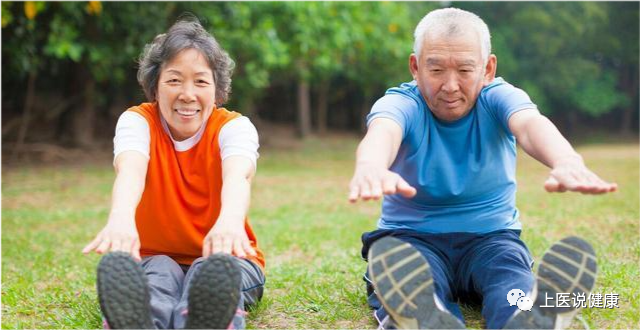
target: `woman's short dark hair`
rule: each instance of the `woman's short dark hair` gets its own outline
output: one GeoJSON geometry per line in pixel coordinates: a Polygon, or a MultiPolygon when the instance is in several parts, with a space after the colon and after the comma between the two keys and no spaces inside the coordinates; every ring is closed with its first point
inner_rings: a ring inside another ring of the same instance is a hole
{"type": "Polygon", "coordinates": [[[156,36],[152,43],[146,45],[138,60],[139,66],[137,79],[150,103],[156,101],[158,84],[160,73],[164,64],[170,61],[180,52],[186,49],[195,49],[201,52],[206,59],[212,71],[216,90],[215,94],[216,104],[221,105],[227,101],[231,90],[231,77],[235,63],[218,43],[214,37],[204,29],[196,17],[188,16],[179,19],[167,32],[156,36]]]}

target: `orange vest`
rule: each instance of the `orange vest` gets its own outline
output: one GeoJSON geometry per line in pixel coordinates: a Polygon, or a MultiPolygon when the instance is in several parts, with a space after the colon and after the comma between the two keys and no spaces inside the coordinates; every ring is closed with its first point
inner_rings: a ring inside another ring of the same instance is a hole
{"type": "MultiPolygon", "coordinates": [[[[136,224],[141,243],[141,256],[158,255],[167,255],[181,264],[190,265],[194,260],[202,255],[203,240],[217,220],[221,207],[222,175],[222,163],[218,138],[220,130],[227,122],[242,115],[222,108],[214,109],[206,124],[201,140],[189,150],[181,152],[176,151],[169,135],[164,131],[160,117],[160,113],[155,103],[144,103],[139,106],[127,109],[143,116],[149,124],[150,134],[150,155],[144,191],[136,212],[136,224]]],[[[246,217],[245,229],[252,246],[257,251],[257,257],[247,257],[264,269],[265,263],[262,251],[258,248],[256,237],[246,217]]]]}

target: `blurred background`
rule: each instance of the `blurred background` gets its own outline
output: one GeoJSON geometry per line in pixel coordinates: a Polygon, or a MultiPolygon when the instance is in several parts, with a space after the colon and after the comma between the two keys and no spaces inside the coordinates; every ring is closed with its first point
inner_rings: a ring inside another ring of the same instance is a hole
{"type": "Polygon", "coordinates": [[[263,145],[268,145],[283,133],[290,140],[339,132],[362,134],[365,116],[373,103],[390,87],[409,80],[408,57],[412,50],[414,25],[430,10],[448,5],[473,11],[485,20],[492,32],[493,51],[498,57],[498,75],[528,92],[541,111],[550,117],[570,139],[636,139],[638,132],[638,50],[639,2],[214,2],[92,2],[2,2],[2,141],[3,161],[50,158],[64,158],[65,150],[111,150],[116,119],[126,108],[146,101],[136,79],[137,59],[144,46],[186,12],[195,14],[236,61],[231,99],[226,107],[248,116],[258,127],[263,145]]]}

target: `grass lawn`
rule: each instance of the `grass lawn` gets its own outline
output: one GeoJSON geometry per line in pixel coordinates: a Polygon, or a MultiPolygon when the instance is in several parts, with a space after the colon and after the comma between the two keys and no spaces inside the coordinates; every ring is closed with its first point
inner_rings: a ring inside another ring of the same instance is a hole
{"type": "MultiPolygon", "coordinates": [[[[374,229],[379,211],[379,202],[348,204],[347,195],[357,137],[311,139],[297,147],[261,150],[258,173],[255,181],[250,216],[261,246],[267,255],[267,281],[264,300],[249,316],[249,328],[372,328],[376,326],[366,305],[365,288],[361,278],[366,266],[360,257],[360,234],[374,229]]],[[[2,328],[101,328],[101,322],[95,287],[95,270],[99,255],[83,256],[79,251],[105,225],[114,175],[109,161],[101,163],[46,166],[4,167],[2,173],[2,328]]],[[[582,145],[579,149],[589,166],[604,178],[619,183],[620,191],[614,194],[596,197],[577,194],[548,194],[541,188],[548,171],[521,152],[518,167],[518,202],[524,228],[523,238],[537,260],[554,241],[568,235],[579,235],[593,243],[599,258],[599,276],[594,293],[619,293],[619,309],[585,309],[582,315],[591,328],[640,328],[639,213],[639,161],[637,144],[582,145]]],[[[484,326],[477,309],[464,308],[468,326],[476,328],[484,326]]],[[[582,327],[577,321],[573,327],[582,327]]]]}

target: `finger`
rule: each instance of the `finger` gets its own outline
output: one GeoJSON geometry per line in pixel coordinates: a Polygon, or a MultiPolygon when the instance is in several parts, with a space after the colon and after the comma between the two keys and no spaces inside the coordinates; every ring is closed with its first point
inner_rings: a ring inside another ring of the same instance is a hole
{"type": "Polygon", "coordinates": [[[247,257],[243,248],[242,243],[240,239],[236,239],[234,240],[233,241],[233,254],[238,257],[243,258],[247,257]]]}
{"type": "Polygon", "coordinates": [[[136,238],[133,242],[131,250],[131,254],[135,260],[139,262],[141,261],[140,250],[141,245],[140,242],[139,238],[136,238]]]}
{"type": "Polygon", "coordinates": [[[213,253],[213,243],[211,237],[206,237],[204,241],[203,242],[203,257],[205,257],[205,258],[209,256],[213,253]]]}
{"type": "Polygon", "coordinates": [[[360,193],[360,189],[358,185],[356,184],[355,184],[351,186],[348,199],[349,199],[349,202],[354,203],[357,201],[360,193]]]}
{"type": "Polygon", "coordinates": [[[417,193],[417,190],[406,182],[404,179],[400,178],[397,187],[398,191],[403,197],[410,198],[414,197],[417,193]]]}
{"type": "Polygon", "coordinates": [[[97,237],[83,248],[82,253],[86,254],[96,249],[100,243],[102,241],[101,236],[97,236],[97,237]]]}
{"type": "Polygon", "coordinates": [[[232,253],[232,249],[233,239],[229,237],[225,236],[222,239],[222,252],[226,254],[230,254],[232,253]]]}
{"type": "Polygon", "coordinates": [[[585,186],[575,174],[567,174],[569,175],[565,175],[557,180],[560,182],[560,189],[565,188],[565,190],[572,191],[580,191],[585,190],[585,186]]]}
{"type": "Polygon", "coordinates": [[[110,251],[125,251],[123,248],[123,244],[121,240],[119,239],[117,239],[113,241],[111,245],[110,251]]]}
{"type": "Polygon", "coordinates": [[[382,196],[383,192],[382,190],[381,179],[377,177],[376,177],[369,179],[369,184],[371,188],[371,198],[375,200],[379,200],[382,196]]]}
{"type": "Polygon", "coordinates": [[[607,191],[607,186],[605,182],[592,172],[587,170],[582,173],[579,179],[581,180],[581,192],[587,194],[601,194],[607,191]]]}
{"type": "Polygon", "coordinates": [[[212,247],[211,254],[219,253],[223,252],[223,246],[222,237],[221,237],[217,235],[212,238],[212,247]]]}
{"type": "Polygon", "coordinates": [[[387,175],[382,181],[382,191],[385,195],[389,195],[394,194],[397,192],[397,186],[399,181],[398,176],[392,175],[387,175]]]}
{"type": "Polygon", "coordinates": [[[99,245],[96,249],[96,252],[100,254],[102,254],[108,252],[111,245],[111,243],[109,239],[104,239],[99,245]]]}
{"type": "Polygon", "coordinates": [[[243,240],[242,243],[244,249],[248,254],[252,256],[256,256],[257,254],[255,250],[251,245],[250,241],[248,240],[243,240]]]}
{"type": "Polygon", "coordinates": [[[548,192],[559,192],[560,185],[558,181],[552,176],[549,176],[547,180],[545,181],[544,186],[545,190],[548,192]]]}
{"type": "Polygon", "coordinates": [[[603,193],[612,192],[617,190],[617,184],[615,183],[608,182],[601,179],[600,177],[596,176],[597,178],[601,183],[601,190],[603,193]]]}
{"type": "Polygon", "coordinates": [[[371,199],[372,195],[371,188],[370,184],[368,180],[363,180],[360,184],[360,197],[364,200],[366,201],[371,199]]]}

